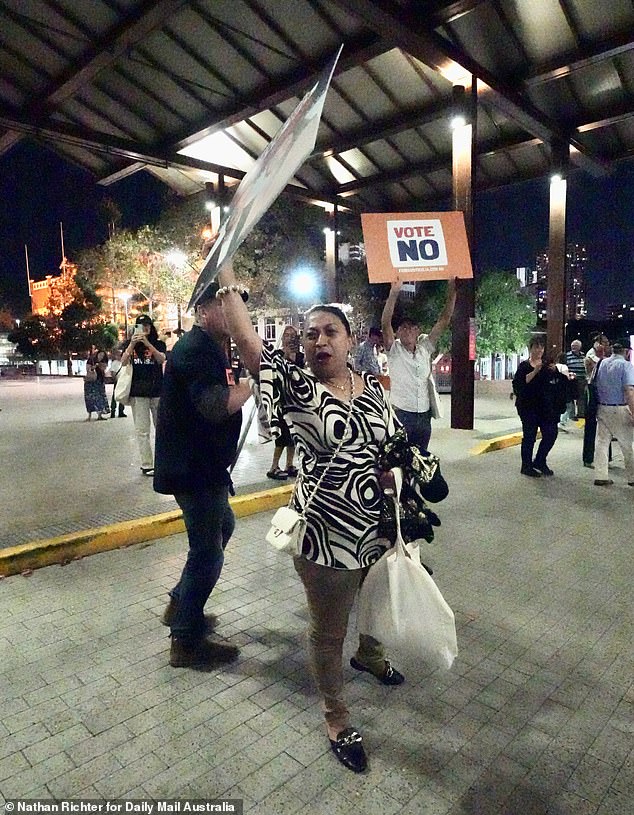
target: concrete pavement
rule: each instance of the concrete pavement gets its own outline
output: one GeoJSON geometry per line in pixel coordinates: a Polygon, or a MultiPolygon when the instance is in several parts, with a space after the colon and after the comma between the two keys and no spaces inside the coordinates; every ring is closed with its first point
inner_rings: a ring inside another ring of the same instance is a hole
{"type": "MultiPolygon", "coordinates": [[[[438,508],[443,524],[424,556],[456,616],[460,653],[451,672],[432,672],[425,665],[405,666],[408,681],[400,688],[384,688],[371,678],[346,669],[346,694],[369,753],[370,771],[361,777],[345,771],[330,754],[321,727],[319,704],[306,667],[303,632],[306,624],[303,594],[288,558],[269,549],[263,541],[271,512],[240,519],[228,552],[222,579],[209,605],[220,617],[219,633],[242,646],[238,662],[210,674],[169,668],[167,632],[157,619],[182,566],[187,541],[181,534],[0,581],[0,800],[15,797],[210,798],[223,795],[244,800],[245,811],[267,815],[302,813],[401,813],[415,815],[630,815],[634,810],[634,672],[631,587],[632,489],[625,486],[621,460],[613,463],[614,488],[593,488],[591,472],[580,467],[580,432],[560,436],[550,461],[556,476],[533,481],[519,476],[519,451],[514,448],[476,457],[469,453],[484,435],[509,433],[515,420],[501,400],[481,402],[479,428],[465,433],[436,425],[433,446],[442,458],[451,494],[438,508]]],[[[36,400],[56,428],[57,478],[63,496],[50,503],[57,520],[84,478],[59,464],[72,456],[70,438],[87,440],[104,457],[99,472],[109,471],[105,452],[131,441],[129,419],[81,426],[81,409],[64,401],[61,415],[43,386],[36,400]]],[[[128,467],[113,486],[94,475],[72,507],[112,508],[112,496],[131,498],[136,509],[156,501],[127,449],[128,467]]],[[[22,410],[9,409],[6,389],[0,388],[1,445],[12,423],[21,471],[39,460],[52,428],[39,432],[27,398],[22,410]],[[39,440],[40,456],[21,447],[39,440]]],[[[56,484],[48,465],[22,492],[36,496],[31,523],[47,528],[36,508],[45,505],[42,483],[56,484]]],[[[260,478],[269,452],[258,467],[253,462],[245,477],[260,478]]],[[[29,511],[18,508],[26,528],[29,511]]],[[[345,656],[355,648],[351,632],[345,656]]]]}

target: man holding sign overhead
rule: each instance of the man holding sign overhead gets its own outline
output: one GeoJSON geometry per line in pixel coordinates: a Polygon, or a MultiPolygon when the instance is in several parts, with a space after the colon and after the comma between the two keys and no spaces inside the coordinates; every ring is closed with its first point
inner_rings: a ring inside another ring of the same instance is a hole
{"type": "Polygon", "coordinates": [[[456,296],[455,278],[448,281],[447,298],[442,312],[429,334],[422,334],[420,325],[411,317],[402,317],[394,331],[392,324],[395,306],[402,284],[402,278],[392,283],[390,293],[383,310],[381,323],[385,349],[387,353],[391,383],[391,400],[399,419],[405,428],[410,442],[424,451],[428,450],[432,431],[431,419],[438,416],[434,403],[437,396],[432,376],[432,355],[435,351],[438,339],[450,322],[454,311],[456,296]]]}

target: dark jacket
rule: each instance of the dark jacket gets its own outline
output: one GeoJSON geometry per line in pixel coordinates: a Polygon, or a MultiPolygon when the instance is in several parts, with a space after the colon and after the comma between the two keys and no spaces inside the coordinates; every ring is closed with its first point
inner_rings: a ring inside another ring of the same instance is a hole
{"type": "Polygon", "coordinates": [[[519,365],[513,380],[513,389],[516,396],[516,407],[520,417],[525,413],[534,414],[538,419],[556,421],[566,408],[567,399],[568,379],[556,369],[552,371],[548,366],[541,368],[529,384],[525,378],[532,372],[533,368],[527,359],[519,365]]]}
{"type": "Polygon", "coordinates": [[[224,407],[227,401],[231,367],[224,350],[198,326],[195,326],[176,343],[166,363],[159,409],[156,436],[154,488],[157,492],[169,494],[195,492],[208,487],[232,483],[227,469],[234,460],[241,424],[241,410],[229,416],[224,407]]]}

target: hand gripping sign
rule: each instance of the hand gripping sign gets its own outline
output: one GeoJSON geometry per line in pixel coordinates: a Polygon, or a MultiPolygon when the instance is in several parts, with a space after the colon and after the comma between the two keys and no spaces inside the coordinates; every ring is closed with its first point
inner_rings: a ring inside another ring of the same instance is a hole
{"type": "Polygon", "coordinates": [[[306,94],[242,180],[231,202],[229,213],[221,227],[217,239],[202,268],[189,302],[188,308],[195,306],[215,279],[222,263],[230,259],[257,223],[311,153],[314,147],[322,111],[330,81],[343,46],[342,45],[313,86],[306,94]]]}
{"type": "Polygon", "coordinates": [[[469,249],[462,211],[435,213],[374,213],[361,215],[370,283],[390,282],[400,278],[407,281],[442,279],[458,277],[468,278],[473,277],[469,249]]]}

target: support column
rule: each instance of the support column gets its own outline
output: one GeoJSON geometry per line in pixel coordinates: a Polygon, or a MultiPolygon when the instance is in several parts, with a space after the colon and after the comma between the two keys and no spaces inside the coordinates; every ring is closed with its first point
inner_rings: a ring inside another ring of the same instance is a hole
{"type": "MultiPolygon", "coordinates": [[[[470,359],[470,331],[475,313],[474,279],[458,279],[456,305],[452,322],[452,362],[451,427],[458,429],[474,429],[474,370],[475,360],[470,359]]],[[[477,80],[473,79],[471,88],[467,90],[462,86],[454,86],[454,98],[455,118],[453,124],[452,152],[453,188],[453,209],[463,212],[470,250],[473,257],[473,202],[474,180],[473,163],[477,102],[477,80]]]]}
{"type": "Polygon", "coordinates": [[[331,210],[327,212],[327,225],[324,230],[325,240],[325,259],[326,263],[325,274],[325,288],[327,300],[331,302],[339,302],[339,289],[337,273],[338,259],[338,208],[336,203],[331,210]]]}
{"type": "Polygon", "coordinates": [[[553,172],[550,183],[549,238],[547,292],[547,350],[556,358],[565,346],[565,310],[566,250],[566,209],[567,187],[566,172],[569,155],[569,148],[567,144],[557,144],[552,147],[553,172]]]}

